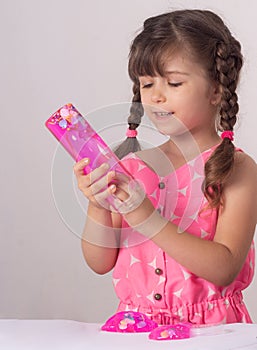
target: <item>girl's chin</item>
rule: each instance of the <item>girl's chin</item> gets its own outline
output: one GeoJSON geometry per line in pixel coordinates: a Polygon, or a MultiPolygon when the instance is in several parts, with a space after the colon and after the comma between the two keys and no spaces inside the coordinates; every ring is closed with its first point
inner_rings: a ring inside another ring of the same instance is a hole
{"type": "Polygon", "coordinates": [[[184,128],[178,129],[167,129],[157,128],[158,132],[161,134],[170,138],[175,137],[179,137],[183,135],[188,135],[189,131],[184,128]]]}

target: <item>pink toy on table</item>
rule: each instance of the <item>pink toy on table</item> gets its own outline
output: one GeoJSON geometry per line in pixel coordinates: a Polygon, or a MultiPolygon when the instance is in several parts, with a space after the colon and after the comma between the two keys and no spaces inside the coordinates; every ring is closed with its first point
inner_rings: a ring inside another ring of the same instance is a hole
{"type": "Polygon", "coordinates": [[[181,323],[174,325],[170,325],[160,326],[154,329],[149,335],[149,339],[156,340],[171,340],[182,339],[186,339],[191,337],[191,325],[186,323],[181,323]]]}
{"type": "Polygon", "coordinates": [[[158,326],[158,324],[142,313],[133,311],[122,311],[115,314],[109,318],[101,328],[101,330],[111,332],[126,333],[130,333],[149,332],[149,339],[154,340],[168,340],[185,339],[191,337],[191,324],[183,323],[172,325],[158,326]]]}
{"type": "Polygon", "coordinates": [[[132,333],[145,332],[150,332],[158,326],[156,322],[153,321],[145,315],[139,312],[131,311],[122,311],[112,315],[100,329],[109,332],[132,333]]]}

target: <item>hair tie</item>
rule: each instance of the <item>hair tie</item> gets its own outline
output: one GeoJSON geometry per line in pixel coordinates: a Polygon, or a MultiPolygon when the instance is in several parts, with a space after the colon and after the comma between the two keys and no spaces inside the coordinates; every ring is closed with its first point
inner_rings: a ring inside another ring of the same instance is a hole
{"type": "Polygon", "coordinates": [[[227,138],[231,140],[232,142],[234,139],[234,132],[229,130],[225,130],[227,131],[223,131],[221,135],[221,137],[222,139],[227,138]]]}
{"type": "Polygon", "coordinates": [[[138,133],[137,130],[132,130],[128,128],[126,132],[126,136],[129,138],[135,138],[136,137],[138,133]]]}

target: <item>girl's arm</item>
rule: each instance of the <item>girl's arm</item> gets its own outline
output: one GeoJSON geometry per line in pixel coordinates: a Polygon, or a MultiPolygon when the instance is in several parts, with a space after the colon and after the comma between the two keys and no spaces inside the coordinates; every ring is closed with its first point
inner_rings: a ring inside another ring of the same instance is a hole
{"type": "MultiPolygon", "coordinates": [[[[209,281],[217,285],[225,286],[231,283],[236,277],[243,265],[252,241],[255,229],[257,218],[257,168],[256,163],[248,156],[240,152],[236,153],[235,166],[233,172],[224,189],[224,205],[219,214],[215,237],[213,241],[208,241],[192,235],[186,232],[178,233],[178,227],[172,223],[167,221],[166,225],[162,225],[163,228],[151,238],[156,244],[179,263],[196,275],[209,281]]],[[[125,215],[126,221],[132,226],[137,226],[145,220],[150,217],[154,210],[153,206],[147,198],[141,206],[132,212],[125,215]]],[[[151,220],[147,225],[149,228],[154,226],[158,227],[157,221],[163,222],[163,217],[158,218],[158,214],[156,212],[152,218],[156,221],[151,224],[151,220]]],[[[146,225],[142,225],[143,231],[146,225]]]]}
{"type": "Polygon", "coordinates": [[[90,268],[97,273],[104,274],[110,271],[115,265],[117,259],[119,247],[119,236],[120,232],[121,218],[119,214],[112,213],[104,208],[98,208],[89,203],[86,222],[81,242],[83,254],[86,261],[90,268]]]}
{"type": "MultiPolygon", "coordinates": [[[[121,218],[119,214],[111,213],[105,200],[111,191],[110,183],[116,174],[108,172],[108,166],[104,165],[94,170],[85,176],[83,168],[89,163],[89,159],[85,158],[78,162],[74,166],[74,172],[77,178],[78,186],[85,196],[89,201],[86,223],[82,237],[82,249],[85,259],[90,267],[97,273],[102,274],[109,272],[114,266],[118,255],[119,239],[119,234],[121,222],[121,218]]],[[[122,191],[118,191],[122,194],[122,191]]]]}

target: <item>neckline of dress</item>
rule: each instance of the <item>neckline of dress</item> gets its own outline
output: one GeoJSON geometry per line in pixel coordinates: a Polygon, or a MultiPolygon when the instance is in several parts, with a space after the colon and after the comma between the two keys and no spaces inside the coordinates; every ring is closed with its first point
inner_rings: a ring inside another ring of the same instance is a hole
{"type": "MultiPolygon", "coordinates": [[[[220,141],[218,144],[216,144],[208,149],[201,152],[195,157],[191,159],[183,164],[166,175],[162,176],[160,175],[151,168],[144,160],[134,153],[133,152],[129,153],[134,156],[136,158],[156,176],[163,180],[163,179],[167,178],[176,173],[181,171],[184,167],[188,165],[189,163],[194,162],[200,157],[204,157],[202,156],[209,152],[213,152],[215,148],[216,148],[220,145],[220,141]]],[[[205,162],[205,159],[204,160],[205,162]]]]}

